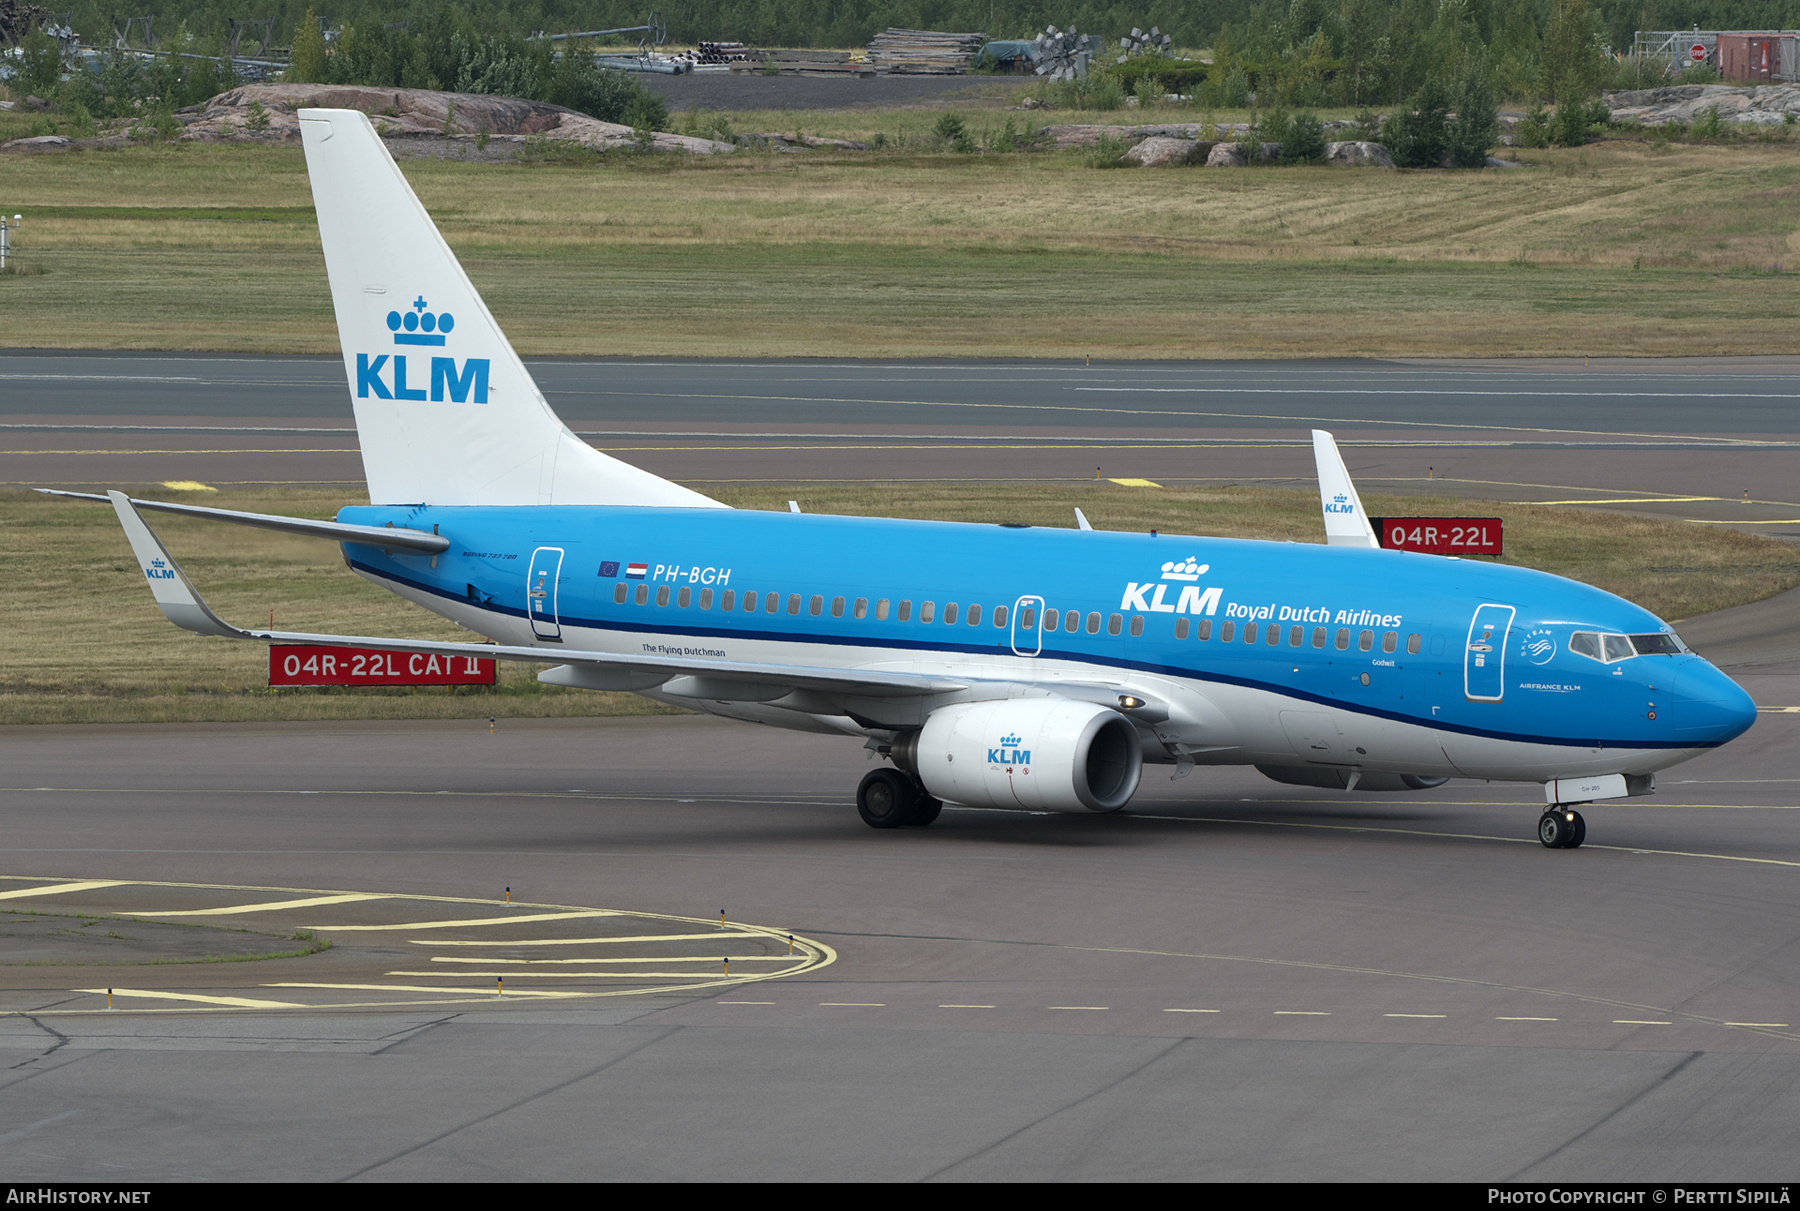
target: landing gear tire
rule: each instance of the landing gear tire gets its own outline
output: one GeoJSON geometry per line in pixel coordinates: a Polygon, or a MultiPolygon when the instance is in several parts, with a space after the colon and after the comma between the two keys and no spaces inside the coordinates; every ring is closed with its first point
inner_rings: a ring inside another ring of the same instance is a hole
{"type": "Polygon", "coordinates": [[[876,829],[893,829],[912,823],[917,810],[919,796],[911,779],[899,771],[889,768],[879,768],[870,771],[859,784],[856,797],[858,813],[866,824],[876,829]]]}
{"type": "Polygon", "coordinates": [[[933,796],[927,791],[920,787],[915,790],[916,796],[915,806],[912,816],[907,822],[908,826],[925,827],[935,822],[943,807],[943,802],[933,796]]]}
{"type": "Polygon", "coordinates": [[[1585,839],[1585,821],[1578,812],[1559,807],[1543,813],[1538,823],[1538,839],[1547,848],[1578,848],[1585,839]]]}

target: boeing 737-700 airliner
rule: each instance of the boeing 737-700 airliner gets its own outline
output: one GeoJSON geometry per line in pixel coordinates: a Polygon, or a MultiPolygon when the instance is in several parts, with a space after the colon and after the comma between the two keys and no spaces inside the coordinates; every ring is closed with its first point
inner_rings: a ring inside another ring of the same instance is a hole
{"type": "Polygon", "coordinates": [[[1734,739],[1755,720],[1751,698],[1647,611],[1603,591],[1527,569],[1380,549],[1331,436],[1314,433],[1328,543],[1315,545],[1052,529],[741,511],[611,458],[578,440],[554,414],[366,118],[359,111],[301,110],[300,123],[371,502],[322,522],[109,496],[161,609],[174,624],[204,635],[541,662],[548,684],[634,692],[728,718],[858,738],[889,761],[862,779],[856,806],[873,828],[930,824],[944,804],[1110,813],[1129,803],[1148,764],[1185,776],[1197,766],[1251,764],[1278,782],[1351,791],[1405,791],[1463,778],[1538,783],[1545,791],[1538,837],[1551,849],[1580,846],[1586,826],[1574,805],[1653,792],[1655,773],[1734,739]],[[493,645],[241,630],[217,618],[143,519],[147,508],[335,539],[355,573],[494,641],[493,645]]]}

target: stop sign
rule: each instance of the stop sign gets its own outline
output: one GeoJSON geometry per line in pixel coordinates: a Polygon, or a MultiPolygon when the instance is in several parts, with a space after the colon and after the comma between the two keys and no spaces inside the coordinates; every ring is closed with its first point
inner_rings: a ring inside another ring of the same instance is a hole
{"type": "Polygon", "coordinates": [[[1690,56],[1693,61],[1697,63],[1702,62],[1707,58],[1706,50],[1703,44],[1696,43],[1691,47],[1690,56]]]}

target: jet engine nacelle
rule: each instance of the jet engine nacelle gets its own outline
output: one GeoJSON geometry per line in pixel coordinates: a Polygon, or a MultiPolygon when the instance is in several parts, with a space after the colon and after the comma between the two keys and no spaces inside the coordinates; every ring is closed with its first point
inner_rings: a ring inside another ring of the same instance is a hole
{"type": "MultiPolygon", "coordinates": [[[[1284,766],[1256,765],[1257,770],[1274,781],[1292,785],[1310,786],[1331,789],[1352,789],[1348,782],[1352,771],[1341,767],[1317,766],[1284,766]]],[[[1429,789],[1444,785],[1449,779],[1442,777],[1369,772],[1361,774],[1353,789],[1370,792],[1391,792],[1429,789]]]]}
{"type": "Polygon", "coordinates": [[[1055,698],[1031,698],[981,702],[944,707],[932,712],[922,729],[893,748],[895,763],[914,770],[933,797],[970,806],[1014,807],[1071,812],[1110,812],[1125,806],[1138,787],[1143,765],[1136,727],[1116,711],[1096,704],[1055,698]]]}

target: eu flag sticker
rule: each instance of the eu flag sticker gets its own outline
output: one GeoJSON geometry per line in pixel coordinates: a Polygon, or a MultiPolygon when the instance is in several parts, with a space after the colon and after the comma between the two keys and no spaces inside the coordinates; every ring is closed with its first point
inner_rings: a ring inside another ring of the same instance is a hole
{"type": "Polygon", "coordinates": [[[619,561],[604,561],[600,563],[597,575],[601,577],[613,578],[617,576],[619,567],[619,561]]]}

